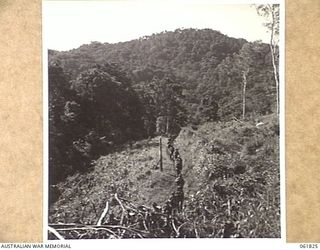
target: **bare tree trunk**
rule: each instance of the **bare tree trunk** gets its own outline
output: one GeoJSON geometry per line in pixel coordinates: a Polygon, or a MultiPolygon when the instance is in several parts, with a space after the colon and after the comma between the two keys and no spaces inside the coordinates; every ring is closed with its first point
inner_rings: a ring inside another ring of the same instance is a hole
{"type": "Polygon", "coordinates": [[[160,171],[163,171],[163,166],[162,151],[162,136],[160,136],[159,143],[159,154],[160,160],[159,158],[160,171]]]}
{"type": "Polygon", "coordinates": [[[167,115],[166,120],[166,133],[169,134],[169,118],[167,115]]]}
{"type": "Polygon", "coordinates": [[[247,78],[248,70],[244,71],[243,72],[243,91],[242,106],[242,118],[244,121],[246,109],[246,92],[247,78]]]}
{"type": "Polygon", "coordinates": [[[271,8],[272,20],[271,32],[270,45],[270,49],[271,53],[272,63],[274,74],[274,78],[276,86],[276,106],[278,116],[279,114],[279,85],[278,72],[276,63],[275,59],[276,53],[274,42],[274,38],[275,26],[274,28],[275,22],[275,16],[273,9],[272,11],[272,7],[269,8],[271,8]]]}
{"type": "Polygon", "coordinates": [[[277,69],[275,61],[275,56],[274,52],[273,45],[270,44],[271,55],[272,59],[272,63],[274,72],[274,76],[276,87],[276,102],[277,114],[279,114],[279,85],[277,69]]]}
{"type": "Polygon", "coordinates": [[[260,5],[257,7],[257,11],[260,16],[266,17],[268,18],[271,14],[271,21],[266,23],[266,25],[271,32],[270,41],[270,45],[269,43],[271,53],[271,57],[272,61],[273,71],[276,90],[276,103],[277,115],[279,115],[280,106],[279,103],[279,75],[277,67],[276,58],[276,47],[277,41],[275,41],[275,38],[277,38],[279,26],[279,10],[277,6],[279,6],[276,4],[269,4],[265,5],[260,5]]]}

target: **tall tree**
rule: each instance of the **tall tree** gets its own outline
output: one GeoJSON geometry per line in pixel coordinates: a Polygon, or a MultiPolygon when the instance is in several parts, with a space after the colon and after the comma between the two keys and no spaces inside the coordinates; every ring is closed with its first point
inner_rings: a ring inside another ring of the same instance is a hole
{"type": "Polygon", "coordinates": [[[70,91],[70,88],[68,76],[66,75],[60,65],[56,62],[50,62],[48,66],[49,80],[48,78],[49,96],[49,164],[49,169],[50,173],[49,180],[50,185],[55,183],[59,178],[64,177],[64,173],[68,172],[68,165],[66,164],[69,150],[68,149],[70,143],[72,142],[65,128],[66,126],[65,120],[61,119],[64,115],[65,105],[68,100],[72,97],[72,91],[70,91]]]}
{"type": "Polygon", "coordinates": [[[246,99],[247,81],[248,75],[251,69],[256,61],[254,57],[255,53],[255,50],[258,44],[254,44],[246,43],[242,48],[240,51],[239,55],[235,55],[235,60],[234,69],[238,71],[242,78],[242,117],[243,121],[245,119],[246,109],[246,99]]]}
{"type": "Polygon", "coordinates": [[[266,19],[265,25],[268,29],[270,33],[270,46],[271,56],[274,74],[274,78],[276,86],[276,90],[277,114],[279,114],[279,78],[277,57],[278,53],[277,48],[278,48],[279,36],[279,22],[280,24],[279,16],[280,18],[279,11],[279,4],[274,4],[272,5],[269,4],[265,5],[256,5],[256,9],[258,14],[266,19]]]}
{"type": "Polygon", "coordinates": [[[163,123],[163,129],[166,133],[174,131],[179,127],[183,126],[186,118],[185,117],[186,114],[181,103],[181,86],[168,76],[160,80],[158,78],[154,78],[150,85],[152,90],[151,95],[154,101],[155,109],[155,114],[157,118],[162,117],[163,123]]]}
{"type": "Polygon", "coordinates": [[[77,79],[73,81],[69,81],[68,77],[59,65],[53,64],[49,68],[49,154],[50,184],[54,184],[59,181],[63,180],[66,176],[77,171],[86,171],[90,166],[90,162],[101,155],[106,153],[110,150],[112,145],[122,143],[128,140],[140,139],[144,135],[142,117],[142,108],[138,96],[131,86],[131,82],[121,70],[115,65],[109,64],[101,65],[97,65],[92,68],[81,73],[77,79]]]}
{"type": "Polygon", "coordinates": [[[76,92],[79,98],[78,102],[82,108],[78,119],[80,124],[85,124],[85,127],[95,131],[99,136],[104,136],[115,143],[119,143],[129,139],[135,139],[142,135],[141,104],[136,92],[132,89],[130,81],[123,72],[117,69],[116,65],[108,64],[103,65],[98,65],[80,74],[76,81],[74,81],[72,87],[76,92]]]}
{"type": "Polygon", "coordinates": [[[245,119],[246,107],[246,93],[247,79],[247,75],[249,72],[249,68],[245,69],[247,70],[243,70],[242,74],[243,80],[243,94],[242,111],[242,117],[243,121],[245,119]]]}

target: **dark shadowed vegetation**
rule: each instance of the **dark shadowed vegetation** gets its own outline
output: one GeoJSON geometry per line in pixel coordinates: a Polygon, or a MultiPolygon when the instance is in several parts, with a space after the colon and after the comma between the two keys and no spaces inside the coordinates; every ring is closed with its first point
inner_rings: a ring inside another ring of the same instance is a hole
{"type": "MultiPolygon", "coordinates": [[[[279,127],[277,111],[277,90],[274,83],[274,63],[278,64],[278,53],[270,54],[270,45],[257,42],[250,43],[242,39],[231,38],[210,29],[179,29],[173,32],[164,32],[132,41],[114,44],[96,42],[65,52],[49,51],[49,180],[50,184],[49,203],[49,223],[63,238],[110,238],[219,237],[280,237],[279,127]],[[183,209],[168,214],[165,209],[166,201],[175,187],[175,170],[164,142],[163,172],[158,169],[159,159],[159,121],[163,122],[164,131],[163,136],[175,135],[174,146],[179,149],[183,162],[182,175],[185,181],[183,209]]],[[[58,237],[50,233],[50,238],[58,237]]]]}

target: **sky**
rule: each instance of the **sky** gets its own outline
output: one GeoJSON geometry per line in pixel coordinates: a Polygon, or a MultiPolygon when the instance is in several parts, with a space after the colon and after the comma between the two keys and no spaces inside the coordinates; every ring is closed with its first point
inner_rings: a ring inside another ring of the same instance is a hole
{"type": "Polygon", "coordinates": [[[237,4],[225,4],[230,1],[225,0],[223,4],[219,4],[214,0],[116,0],[94,1],[48,1],[43,1],[43,37],[46,48],[63,51],[79,47],[83,44],[88,44],[93,41],[113,43],[128,41],[147,35],[164,31],[173,31],[178,28],[210,28],[218,31],[231,37],[239,38],[243,38],[249,41],[261,40],[264,42],[269,42],[270,36],[263,24],[265,19],[257,14],[255,8],[248,4],[238,3],[243,1],[237,1],[237,4]]]}

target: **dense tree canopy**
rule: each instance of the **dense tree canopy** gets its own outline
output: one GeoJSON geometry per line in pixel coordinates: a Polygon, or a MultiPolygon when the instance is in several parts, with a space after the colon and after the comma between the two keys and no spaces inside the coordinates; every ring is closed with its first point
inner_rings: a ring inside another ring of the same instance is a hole
{"type": "Polygon", "coordinates": [[[276,109],[276,91],[273,84],[273,69],[269,45],[258,42],[249,43],[242,39],[235,39],[209,29],[179,29],[173,32],[164,32],[127,42],[113,44],[94,42],[66,52],[49,51],[49,108],[50,130],[50,165],[62,171],[56,179],[63,178],[63,176],[78,169],[87,169],[91,160],[106,152],[114,146],[138,138],[155,136],[157,119],[163,115],[167,122],[167,133],[176,133],[183,126],[190,124],[197,124],[209,121],[228,120],[235,118],[246,118],[273,113],[276,109]]]}
{"type": "Polygon", "coordinates": [[[280,237],[279,132],[277,109],[278,102],[274,74],[278,56],[275,47],[259,42],[249,43],[242,39],[229,38],[219,32],[208,29],[179,29],[173,32],[163,32],[124,43],[106,44],[95,42],[67,52],[49,51],[49,205],[49,220],[65,238],[122,238],[149,237],[154,238],[183,237],[247,237],[280,237]]]}
{"type": "Polygon", "coordinates": [[[55,168],[55,175],[50,176],[54,182],[77,170],[85,170],[89,168],[91,160],[104,153],[108,152],[112,145],[116,145],[128,140],[138,139],[144,136],[143,122],[142,118],[143,110],[136,92],[132,88],[129,79],[113,65],[107,64],[94,67],[81,73],[76,80],[68,82],[66,76],[58,65],[54,64],[49,66],[49,118],[50,126],[49,130],[50,150],[50,168],[55,168]]]}

